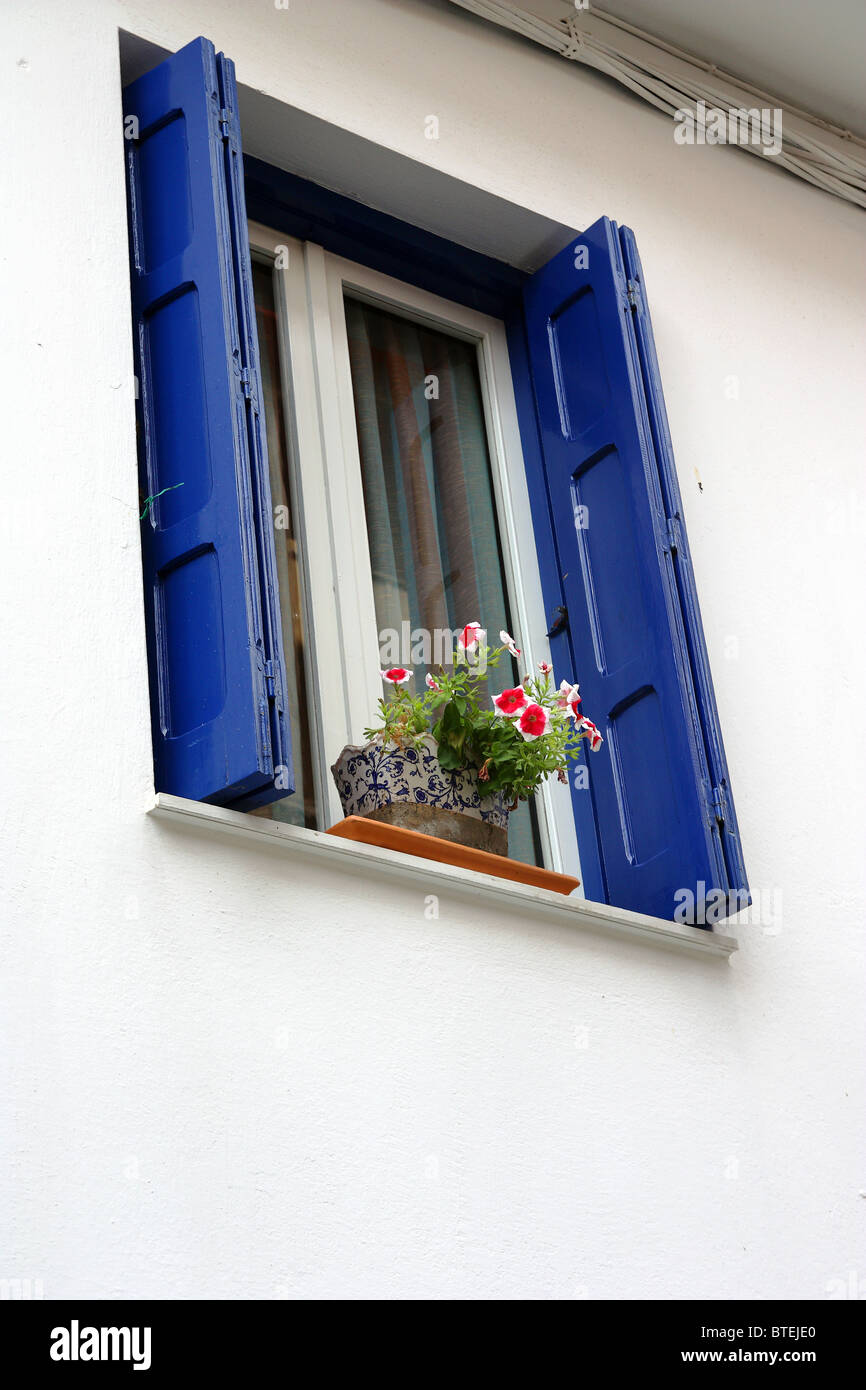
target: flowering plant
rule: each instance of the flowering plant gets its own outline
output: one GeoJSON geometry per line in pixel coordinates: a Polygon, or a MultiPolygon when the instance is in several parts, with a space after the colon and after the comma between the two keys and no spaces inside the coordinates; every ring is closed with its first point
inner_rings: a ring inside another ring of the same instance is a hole
{"type": "Polygon", "coordinates": [[[409,668],[394,667],[381,671],[382,680],[391,687],[391,699],[379,699],[380,724],[365,730],[365,737],[400,746],[419,746],[430,734],[436,740],[439,764],[446,770],[475,770],[484,793],[505,792],[516,800],[528,798],[551,773],[566,781],[568,760],[578,758],[584,737],[594,752],[602,746],[602,736],[592,721],[580,714],[578,686],[563,680],[558,689],[553,686],[551,664],[540,661],[537,675],[526,675],[520,685],[505,689],[491,699],[486,691],[487,669],[496,667],[506,652],[517,658],[521,653],[508,633],[500,632],[500,647],[487,647],[486,632],[478,623],[470,623],[461,631],[453,668],[426,675],[426,692],[412,695],[407,688],[413,674],[409,668]]]}

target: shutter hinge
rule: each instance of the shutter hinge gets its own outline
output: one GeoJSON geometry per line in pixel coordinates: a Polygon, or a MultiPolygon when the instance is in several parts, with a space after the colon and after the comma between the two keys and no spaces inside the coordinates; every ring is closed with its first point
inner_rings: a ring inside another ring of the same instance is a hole
{"type": "Polygon", "coordinates": [[[681,552],[683,548],[683,537],[680,519],[677,515],[666,519],[666,525],[670,552],[681,552]]]}
{"type": "Polygon", "coordinates": [[[219,121],[219,129],[221,138],[228,140],[230,136],[230,113],[227,108],[222,108],[220,112],[219,121]]]}
{"type": "Polygon", "coordinates": [[[633,279],[627,279],[627,296],[629,305],[634,310],[638,309],[639,297],[639,292],[637,284],[633,279]]]}
{"type": "Polygon", "coordinates": [[[727,824],[727,803],[724,788],[720,786],[714,786],[712,789],[712,800],[715,817],[719,824],[727,824]]]}
{"type": "Polygon", "coordinates": [[[264,770],[267,775],[273,775],[273,759],[271,749],[271,739],[269,709],[267,701],[259,701],[259,712],[262,746],[264,752],[265,764],[264,770]]]}
{"type": "Polygon", "coordinates": [[[264,664],[266,692],[269,699],[276,699],[276,689],[274,668],[272,659],[267,659],[264,664]]]}
{"type": "Polygon", "coordinates": [[[245,400],[251,400],[251,386],[250,373],[248,367],[240,367],[240,381],[241,387],[245,400]]]}

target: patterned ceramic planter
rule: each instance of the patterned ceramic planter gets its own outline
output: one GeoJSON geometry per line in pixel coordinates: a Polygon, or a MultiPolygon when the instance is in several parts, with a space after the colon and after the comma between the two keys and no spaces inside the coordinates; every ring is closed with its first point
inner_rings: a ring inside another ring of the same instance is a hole
{"type": "Polygon", "coordinates": [[[419,750],[372,742],[360,747],[346,746],[331,769],[346,815],[365,816],[499,854],[507,855],[507,831],[510,800],[501,793],[481,798],[477,778],[469,772],[444,771],[437,760],[435,740],[427,739],[419,750]]]}

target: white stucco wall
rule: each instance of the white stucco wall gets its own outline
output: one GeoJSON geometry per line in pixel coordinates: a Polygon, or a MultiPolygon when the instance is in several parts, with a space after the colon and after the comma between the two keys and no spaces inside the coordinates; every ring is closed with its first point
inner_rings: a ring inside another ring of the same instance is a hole
{"type": "Polygon", "coordinates": [[[3,765],[0,1180],[0,1278],[42,1279],[46,1296],[814,1297],[866,1270],[861,1026],[863,994],[863,265],[861,213],[736,151],[675,147],[669,122],[596,77],[439,7],[407,0],[292,0],[286,13],[261,0],[16,1],[0,14],[4,148],[0,445],[4,588],[3,765]],[[730,965],[571,932],[441,896],[439,921],[424,920],[422,891],[327,873],[280,853],[157,823],[142,814],[152,791],[140,566],[117,33],[120,26],[173,50],[202,32],[235,59],[240,81],[568,224],[584,226],[604,212],[636,229],[645,267],[718,699],[752,888],[783,895],[778,934],[740,927],[741,949],[730,965]],[[428,113],[440,116],[440,141],[423,138],[428,113]]]}

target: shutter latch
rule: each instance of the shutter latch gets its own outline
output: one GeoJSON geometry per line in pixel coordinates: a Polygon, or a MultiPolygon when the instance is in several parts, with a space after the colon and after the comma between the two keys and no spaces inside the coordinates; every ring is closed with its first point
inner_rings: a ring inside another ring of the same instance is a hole
{"type": "Polygon", "coordinates": [[[551,626],[549,630],[545,635],[549,638],[555,636],[568,628],[568,615],[567,608],[563,606],[557,606],[554,611],[551,617],[551,626]]]}

